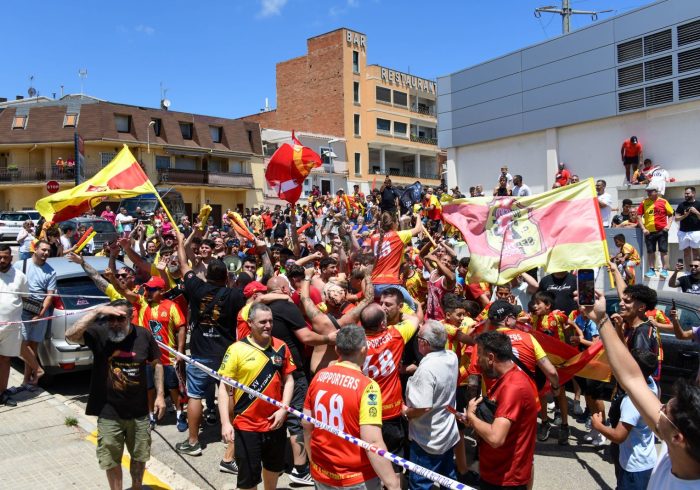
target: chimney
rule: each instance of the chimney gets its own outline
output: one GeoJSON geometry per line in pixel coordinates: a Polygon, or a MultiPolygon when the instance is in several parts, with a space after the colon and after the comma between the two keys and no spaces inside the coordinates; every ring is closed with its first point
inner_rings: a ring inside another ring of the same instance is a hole
{"type": "Polygon", "coordinates": [[[16,100],[23,100],[24,98],[24,96],[20,95],[16,95],[16,100]]]}

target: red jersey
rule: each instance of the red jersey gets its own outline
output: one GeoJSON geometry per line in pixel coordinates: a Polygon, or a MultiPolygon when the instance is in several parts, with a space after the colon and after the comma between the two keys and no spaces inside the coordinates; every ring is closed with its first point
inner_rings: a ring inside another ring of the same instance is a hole
{"type": "Polygon", "coordinates": [[[563,312],[559,310],[555,310],[541,317],[534,315],[531,316],[533,328],[546,334],[557,338],[563,342],[568,343],[565,331],[568,325],[568,316],[563,312]]]}
{"type": "Polygon", "coordinates": [[[413,336],[417,330],[416,325],[403,321],[396,325],[391,326],[384,331],[372,334],[367,333],[367,353],[362,372],[367,376],[376,381],[380,388],[382,396],[382,419],[387,420],[401,416],[401,407],[403,402],[402,393],[402,388],[399,376],[398,366],[401,361],[405,345],[413,336]]]}
{"type": "Polygon", "coordinates": [[[570,172],[566,169],[564,169],[557,173],[555,177],[555,181],[561,186],[563,186],[567,185],[569,180],[571,176],[570,172]]]}
{"type": "Polygon", "coordinates": [[[442,320],[445,318],[443,309],[442,308],[442,300],[445,294],[452,291],[447,289],[444,285],[445,277],[435,271],[432,272],[428,284],[428,293],[426,309],[426,315],[427,319],[442,320]]]}
{"type": "Polygon", "coordinates": [[[377,261],[372,272],[371,279],[373,284],[400,284],[400,270],[403,258],[403,251],[406,244],[410,243],[412,236],[411,231],[399,231],[397,232],[392,230],[385,234],[382,241],[382,250],[378,253],[379,234],[372,236],[372,245],[377,261]]]}
{"type": "Polygon", "coordinates": [[[642,151],[642,147],[641,143],[637,142],[636,145],[629,140],[625,140],[622,146],[622,152],[624,157],[635,157],[639,155],[642,151]]]}
{"type": "MultiPolygon", "coordinates": [[[[156,340],[161,342],[167,345],[173,349],[177,349],[176,338],[178,330],[185,327],[185,318],[179,307],[171,300],[163,299],[158,303],[153,305],[149,304],[143,296],[139,296],[139,302],[134,310],[134,316],[138,319],[134,323],[139,326],[149,329],[156,340]]],[[[174,365],[176,360],[175,356],[168,351],[161,347],[161,363],[165,366],[174,365]]]]}
{"type": "Polygon", "coordinates": [[[506,486],[526,485],[531,478],[535,448],[538,410],[532,382],[526,373],[515,366],[496,381],[487,393],[488,397],[496,402],[495,418],[505,418],[511,421],[511,425],[503,445],[496,449],[484,441],[479,445],[480,476],[482,480],[493,485],[506,486]]]}
{"type": "MultiPolygon", "coordinates": [[[[382,417],[382,398],[381,391],[377,383],[361,373],[359,367],[347,362],[341,362],[317,372],[309,386],[304,405],[305,412],[310,412],[313,417],[359,439],[361,425],[381,425],[382,417]]],[[[353,486],[372,479],[376,476],[365,450],[324,430],[313,428],[311,438],[311,475],[315,481],[331,486],[353,486]]]]}

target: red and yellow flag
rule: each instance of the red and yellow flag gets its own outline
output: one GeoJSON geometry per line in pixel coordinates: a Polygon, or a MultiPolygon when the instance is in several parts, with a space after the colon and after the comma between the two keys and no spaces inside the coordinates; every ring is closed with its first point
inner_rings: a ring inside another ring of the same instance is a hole
{"type": "Polygon", "coordinates": [[[485,197],[458,199],[443,204],[443,217],[446,222],[457,227],[465,238],[471,255],[470,272],[484,281],[494,284],[504,284],[526,271],[543,265],[548,273],[603,266],[607,263],[607,248],[593,178],[582,182],[555,189],[541,194],[523,197],[485,197]]]}
{"type": "Polygon", "coordinates": [[[562,385],[574,377],[574,375],[581,377],[605,382],[610,381],[612,373],[603,344],[599,341],[593,343],[588,348],[581,352],[576,348],[542,332],[532,330],[530,332],[540,344],[549,359],[557,370],[559,377],[559,384],[562,385]]]}
{"type": "Polygon", "coordinates": [[[47,221],[59,222],[79,216],[88,211],[101,202],[107,199],[123,199],[147,193],[158,193],[139,164],[126,145],[122,149],[111,162],[90,179],[70,189],[50,195],[37,201],[35,206],[37,210],[47,221]]]}
{"type": "Polygon", "coordinates": [[[297,202],[301,195],[303,183],[313,168],[318,167],[322,165],[321,157],[311,149],[302,145],[292,132],[293,146],[286,143],[280,146],[271,157],[266,168],[265,176],[269,187],[276,190],[279,197],[293,204],[297,202]]]}

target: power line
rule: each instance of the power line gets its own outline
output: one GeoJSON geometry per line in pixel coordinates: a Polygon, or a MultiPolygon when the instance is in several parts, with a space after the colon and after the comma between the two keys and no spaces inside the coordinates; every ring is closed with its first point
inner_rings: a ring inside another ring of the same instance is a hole
{"type": "Polygon", "coordinates": [[[572,9],[570,0],[562,0],[562,5],[560,9],[554,6],[548,6],[536,8],[534,12],[535,17],[539,19],[542,13],[546,13],[559,14],[562,18],[562,34],[570,33],[570,17],[573,15],[590,15],[593,21],[597,20],[599,14],[612,12],[612,10],[603,10],[599,11],[587,10],[580,10],[572,9]]]}

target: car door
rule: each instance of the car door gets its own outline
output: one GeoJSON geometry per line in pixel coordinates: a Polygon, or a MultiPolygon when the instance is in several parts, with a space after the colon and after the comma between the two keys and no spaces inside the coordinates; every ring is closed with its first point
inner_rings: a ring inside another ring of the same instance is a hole
{"type": "MultiPolygon", "coordinates": [[[[662,391],[665,395],[670,395],[673,383],[679,378],[696,379],[700,362],[700,350],[697,344],[690,341],[677,339],[672,332],[661,332],[661,338],[664,356],[663,358],[661,383],[662,391]]],[[[700,326],[700,316],[695,308],[688,304],[678,302],[676,306],[679,314],[679,322],[683,330],[688,330],[694,326],[700,326]]],[[[664,299],[659,301],[659,308],[668,315],[672,307],[670,300],[664,299]]]]}

